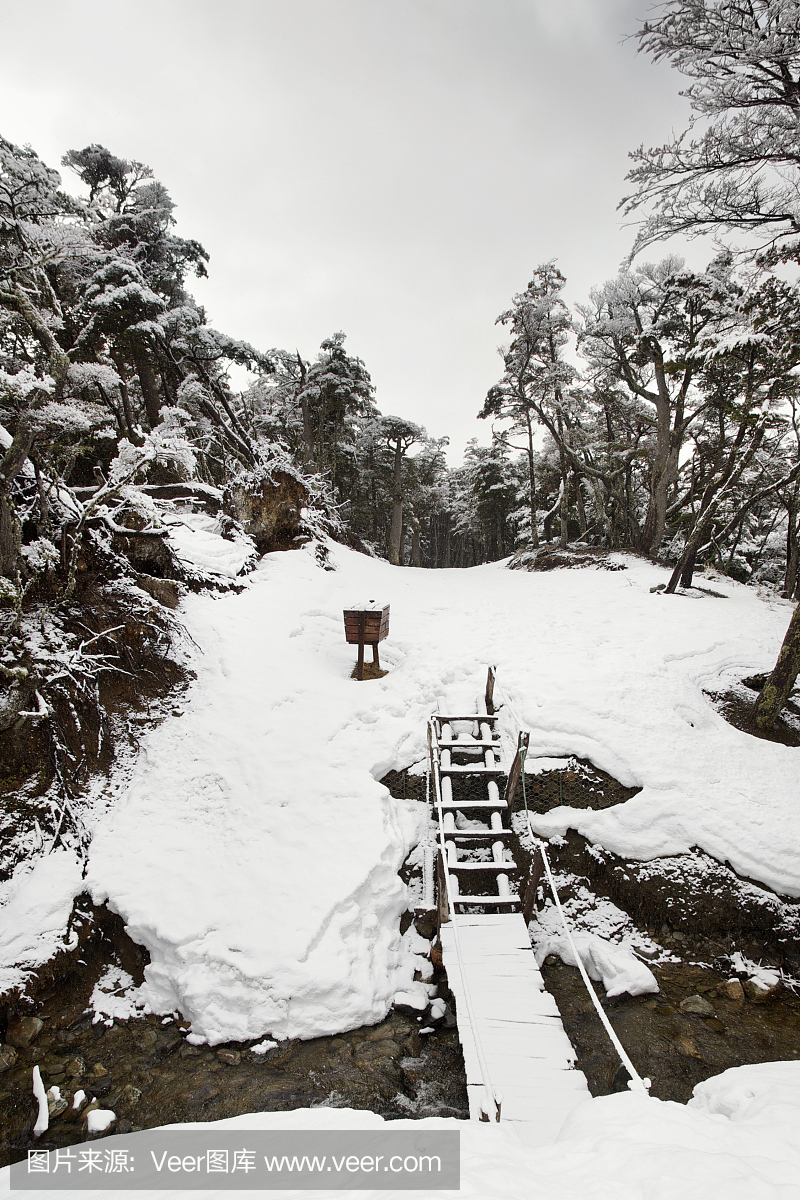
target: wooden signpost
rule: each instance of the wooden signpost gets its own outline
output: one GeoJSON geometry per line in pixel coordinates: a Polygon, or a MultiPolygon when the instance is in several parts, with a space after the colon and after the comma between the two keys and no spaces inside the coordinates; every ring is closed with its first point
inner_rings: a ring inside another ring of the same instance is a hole
{"type": "Polygon", "coordinates": [[[390,605],[381,606],[370,601],[365,605],[343,610],[346,643],[358,645],[357,680],[363,680],[364,646],[370,644],[373,648],[373,665],[380,671],[378,644],[388,636],[390,605]]]}

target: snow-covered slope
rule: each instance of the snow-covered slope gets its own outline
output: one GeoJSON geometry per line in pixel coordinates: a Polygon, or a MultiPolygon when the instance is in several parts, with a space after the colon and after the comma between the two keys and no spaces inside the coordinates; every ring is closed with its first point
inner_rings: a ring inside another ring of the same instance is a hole
{"type": "Polygon", "coordinates": [[[509,702],[503,711],[506,732],[515,737],[517,720],[531,730],[531,755],[577,754],[644,790],[626,805],[598,812],[558,809],[537,820],[543,834],[571,825],[620,854],[646,858],[700,847],[744,873],[790,895],[800,895],[800,828],[796,819],[798,750],[747,737],[718,717],[702,694],[731,676],[771,666],[789,619],[790,605],[727,581],[715,585],[727,598],[652,595],[664,572],[636,558],[619,556],[626,570],[580,569],[528,574],[493,564],[466,571],[425,571],[397,568],[336,546],[330,552],[336,571],[323,571],[305,550],[266,556],[240,595],[191,595],[183,614],[198,648],[193,665],[198,676],[176,714],[147,736],[127,791],[98,822],[85,880],[97,901],[107,899],[151,955],[144,999],[161,1012],[176,1008],[191,1019],[196,1036],[214,1042],[263,1036],[312,1036],[379,1020],[414,968],[396,932],[406,897],[396,871],[425,821],[425,806],[393,800],[378,781],[386,771],[425,756],[425,721],[441,694],[480,693],[490,661],[509,702]],[[362,684],[349,679],[354,650],[343,642],[342,610],[359,598],[391,602],[391,632],[381,651],[387,677],[362,684]]]}

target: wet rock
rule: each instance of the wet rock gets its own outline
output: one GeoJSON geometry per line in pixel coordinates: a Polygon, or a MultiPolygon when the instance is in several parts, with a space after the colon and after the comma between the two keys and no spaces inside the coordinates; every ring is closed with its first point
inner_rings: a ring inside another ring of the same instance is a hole
{"type": "Polygon", "coordinates": [[[91,1070],[91,1078],[100,1078],[108,1075],[108,1072],[104,1065],[98,1062],[94,1064],[91,1070]]]}
{"type": "Polygon", "coordinates": [[[76,1057],[67,1060],[64,1068],[66,1076],[72,1079],[79,1079],[85,1074],[85,1061],[81,1058],[76,1057]]]}
{"type": "Polygon", "coordinates": [[[694,1014],[703,1017],[714,1017],[714,1010],[711,1004],[705,999],[699,995],[695,994],[682,1000],[679,1006],[681,1012],[694,1014]]]}
{"type": "Polygon", "coordinates": [[[119,1134],[126,1134],[130,1133],[135,1129],[131,1121],[127,1119],[123,1119],[117,1122],[116,1131],[119,1134]]]}
{"type": "Polygon", "coordinates": [[[105,1077],[90,1081],[90,1088],[93,1095],[97,1097],[104,1097],[109,1094],[113,1086],[113,1082],[110,1076],[106,1073],[105,1077]]]}
{"type": "Polygon", "coordinates": [[[694,1058],[700,1060],[702,1056],[698,1048],[692,1038],[681,1035],[675,1039],[675,1045],[679,1052],[685,1056],[694,1058]]]}
{"type": "Polygon", "coordinates": [[[386,1025],[382,1024],[374,1026],[368,1029],[364,1036],[364,1041],[380,1041],[392,1036],[386,1025]]]}
{"type": "Polygon", "coordinates": [[[236,1050],[227,1049],[217,1050],[217,1057],[220,1062],[230,1066],[238,1066],[241,1060],[241,1052],[236,1050]]]}
{"type": "Polygon", "coordinates": [[[212,1099],[216,1098],[219,1094],[219,1090],[209,1085],[205,1085],[186,1096],[186,1104],[193,1107],[201,1105],[212,1099]]]}
{"type": "Polygon", "coordinates": [[[269,1052],[271,1066],[283,1066],[293,1057],[300,1044],[298,1040],[287,1040],[279,1045],[278,1048],[269,1052]]]}
{"type": "Polygon", "coordinates": [[[395,1041],[388,1038],[372,1042],[365,1042],[356,1049],[355,1060],[357,1064],[378,1061],[382,1059],[395,1059],[401,1055],[401,1046],[395,1041]]]}
{"type": "Polygon", "coordinates": [[[432,940],[435,936],[437,932],[438,915],[435,909],[422,913],[418,913],[415,918],[415,925],[420,935],[428,940],[432,940]]]}
{"type": "Polygon", "coordinates": [[[134,1037],[134,1043],[139,1050],[144,1050],[154,1046],[158,1039],[158,1035],[156,1031],[151,1028],[140,1030],[134,1037]]]}
{"type": "Polygon", "coordinates": [[[726,1032],[726,1028],[723,1022],[715,1018],[711,1018],[706,1021],[706,1028],[710,1029],[721,1034],[726,1032]]]}
{"type": "Polygon", "coordinates": [[[18,1019],[10,1024],[6,1036],[6,1042],[13,1047],[26,1048],[30,1046],[39,1035],[44,1027],[44,1022],[37,1017],[29,1016],[18,1019]]]}
{"type": "Polygon", "coordinates": [[[66,1112],[69,1106],[68,1100],[59,1096],[51,1096],[48,1091],[47,1102],[49,1119],[53,1120],[59,1117],[66,1112]]]}
{"type": "Polygon", "coordinates": [[[186,1043],[180,1048],[180,1058],[195,1057],[201,1056],[202,1052],[200,1048],[190,1044],[186,1043]]]}
{"type": "Polygon", "coordinates": [[[745,998],[745,993],[741,983],[737,978],[722,982],[717,985],[717,993],[733,1001],[743,1002],[745,998]]]}
{"type": "Polygon", "coordinates": [[[335,1039],[328,1048],[328,1052],[332,1058],[336,1059],[339,1063],[346,1063],[353,1059],[354,1048],[352,1043],[345,1039],[335,1039]]]}
{"type": "Polygon", "coordinates": [[[4,1072],[12,1068],[17,1061],[18,1055],[16,1050],[10,1045],[0,1043],[0,1073],[4,1072]]]}
{"type": "Polygon", "coordinates": [[[423,1042],[418,1032],[414,1030],[404,1043],[402,1047],[403,1051],[408,1057],[416,1059],[422,1054],[423,1042]]]}
{"type": "Polygon", "coordinates": [[[142,1096],[142,1091],[131,1084],[127,1084],[123,1090],[123,1095],[128,1102],[133,1105],[138,1104],[142,1096]]]}
{"type": "Polygon", "coordinates": [[[747,979],[743,986],[745,994],[749,1000],[755,1004],[765,1004],[774,999],[780,989],[780,983],[770,985],[762,982],[756,979],[747,979]]]}
{"type": "Polygon", "coordinates": [[[158,1035],[158,1045],[160,1050],[165,1054],[172,1053],[176,1048],[182,1044],[183,1039],[180,1033],[176,1028],[162,1030],[158,1035]]]}

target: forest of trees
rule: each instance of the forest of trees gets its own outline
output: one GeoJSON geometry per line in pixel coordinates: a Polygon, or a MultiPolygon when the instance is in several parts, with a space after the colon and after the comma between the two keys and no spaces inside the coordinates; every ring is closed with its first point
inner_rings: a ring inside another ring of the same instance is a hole
{"type": "Polygon", "coordinates": [[[696,565],[710,563],[739,581],[764,581],[792,599],[800,598],[800,295],[796,278],[800,251],[800,4],[774,0],[670,0],[638,34],[641,51],[683,72],[698,125],[663,146],[635,151],[624,212],[641,215],[634,259],[575,308],[564,301],[565,280],[554,261],[541,263],[497,319],[506,340],[496,382],[482,404],[490,445],[470,444],[458,469],[446,465],[446,438],[434,438],[410,420],[380,412],[367,368],[335,331],[308,362],[295,350],[257,348],[212,328],[187,289],[187,277],[205,275],[208,256],[200,243],[176,236],[170,194],[146,166],[96,145],[66,152],[61,164],[82,182],[78,198],[32,149],[0,139],[0,425],[0,671],[11,688],[33,679],[22,616],[38,603],[54,614],[74,596],[80,573],[126,571],[120,550],[164,540],[153,498],[176,484],[227,493],[282,478],[294,480],[305,499],[297,537],[327,532],[367,552],[416,567],[463,567],[551,544],[633,550],[674,568],[667,590],[690,585],[696,565]],[[719,235],[706,267],[692,271],[674,253],[643,262],[639,255],[672,233],[719,235]],[[246,367],[251,383],[238,392],[228,378],[231,366],[246,367]]]}

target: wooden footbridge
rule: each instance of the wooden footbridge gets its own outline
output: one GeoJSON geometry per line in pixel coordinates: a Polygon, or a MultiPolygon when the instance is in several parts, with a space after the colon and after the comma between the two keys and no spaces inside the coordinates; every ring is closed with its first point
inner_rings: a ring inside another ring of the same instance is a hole
{"type": "Polygon", "coordinates": [[[519,839],[510,827],[511,805],[523,763],[524,735],[520,735],[517,752],[509,768],[504,764],[496,718],[481,700],[473,713],[436,713],[430,718],[429,731],[433,798],[439,822],[437,869],[439,924],[443,963],[456,1003],[458,1028],[464,1056],[471,1119],[511,1121],[530,1145],[552,1144],[571,1109],[590,1096],[584,1074],[574,1068],[575,1054],[562,1025],[554,998],[546,990],[532,951],[527,928],[543,864],[536,854],[533,868],[522,872],[519,839]]]}

